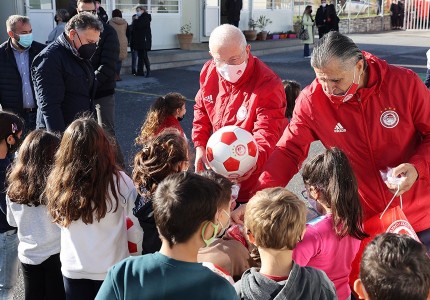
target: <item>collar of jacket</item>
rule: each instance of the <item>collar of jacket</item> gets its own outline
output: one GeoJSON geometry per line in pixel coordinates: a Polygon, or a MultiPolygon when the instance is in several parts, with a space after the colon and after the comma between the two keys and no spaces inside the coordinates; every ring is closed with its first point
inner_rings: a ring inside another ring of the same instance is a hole
{"type": "Polygon", "coordinates": [[[57,38],[58,43],[60,44],[67,49],[72,52],[72,54],[82,60],[82,59],[79,55],[78,51],[73,47],[67,39],[64,32],[57,38]]]}

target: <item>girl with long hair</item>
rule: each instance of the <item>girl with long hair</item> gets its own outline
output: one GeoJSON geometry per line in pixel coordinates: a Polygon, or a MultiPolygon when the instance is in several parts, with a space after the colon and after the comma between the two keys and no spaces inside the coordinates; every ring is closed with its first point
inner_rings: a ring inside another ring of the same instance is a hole
{"type": "Polygon", "coordinates": [[[186,98],[182,95],[178,93],[168,93],[163,97],[159,97],[152,105],[142,126],[140,135],[136,139],[136,144],[140,145],[144,145],[147,140],[158,134],[167,128],[175,128],[184,136],[184,132],[179,122],[182,120],[186,112],[185,102],[186,98]]]}
{"type": "Polygon", "coordinates": [[[137,193],[131,180],[119,167],[115,162],[115,153],[114,146],[94,119],[82,118],[74,121],[65,131],[58,150],[55,156],[55,163],[47,181],[46,192],[49,213],[55,223],[61,227],[61,251],[60,255],[64,285],[67,299],[94,299],[110,267],[119,261],[129,256],[125,219],[125,215],[131,215],[131,210],[137,193]]]}
{"type": "Polygon", "coordinates": [[[57,135],[41,130],[34,130],[26,137],[8,174],[7,205],[7,217],[9,224],[17,227],[19,243],[18,248],[18,256],[22,267],[24,282],[25,299],[65,299],[65,296],[61,272],[60,253],[60,228],[55,225],[47,214],[46,199],[43,193],[46,185],[46,180],[53,164],[53,158],[61,140],[57,135]]]}
{"type": "Polygon", "coordinates": [[[362,228],[363,215],[360,203],[356,178],[346,155],[339,148],[331,148],[313,158],[303,166],[302,176],[307,190],[308,196],[317,202],[317,209],[324,215],[307,223],[307,228],[304,238],[296,247],[293,253],[293,260],[301,266],[309,266],[323,270],[334,283],[340,300],[349,299],[351,293],[348,283],[351,266],[360,245],[360,240],[368,236],[362,228]]]}
{"type": "Polygon", "coordinates": [[[133,180],[140,196],[135,203],[134,213],[138,220],[144,232],[143,240],[142,244],[143,250],[142,254],[153,253],[161,249],[161,241],[155,223],[153,212],[152,199],[158,184],[169,175],[175,173],[187,170],[189,165],[189,156],[188,145],[185,139],[180,132],[174,129],[166,129],[158,135],[148,140],[142,150],[135,154],[133,174],[133,180]]]}

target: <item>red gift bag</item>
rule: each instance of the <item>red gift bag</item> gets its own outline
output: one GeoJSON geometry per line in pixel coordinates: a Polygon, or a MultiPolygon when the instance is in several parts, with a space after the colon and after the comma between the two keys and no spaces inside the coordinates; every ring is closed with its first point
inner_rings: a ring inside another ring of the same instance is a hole
{"type": "Polygon", "coordinates": [[[396,193],[380,216],[376,215],[364,222],[363,227],[364,231],[370,236],[362,240],[360,247],[353,262],[349,280],[351,291],[355,280],[358,279],[361,259],[362,255],[367,244],[375,238],[379,234],[386,232],[409,235],[411,237],[420,242],[419,239],[411,225],[408,221],[402,209],[402,198],[400,195],[400,205],[389,209],[389,207],[397,194],[396,193]]]}

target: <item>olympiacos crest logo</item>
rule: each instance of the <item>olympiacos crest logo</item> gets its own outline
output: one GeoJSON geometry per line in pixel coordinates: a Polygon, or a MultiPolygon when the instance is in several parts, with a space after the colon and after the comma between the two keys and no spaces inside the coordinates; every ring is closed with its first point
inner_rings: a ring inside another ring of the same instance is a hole
{"type": "Polygon", "coordinates": [[[399,116],[395,110],[391,109],[390,109],[383,112],[382,113],[380,119],[381,124],[386,128],[393,128],[397,126],[399,122],[399,116]]]}

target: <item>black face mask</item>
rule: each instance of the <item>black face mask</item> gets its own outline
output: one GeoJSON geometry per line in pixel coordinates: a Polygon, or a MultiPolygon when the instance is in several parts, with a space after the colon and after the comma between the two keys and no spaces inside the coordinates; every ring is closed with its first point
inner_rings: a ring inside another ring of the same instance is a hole
{"type": "Polygon", "coordinates": [[[310,10],[309,13],[310,15],[312,12],[312,10],[310,10]]]}
{"type": "Polygon", "coordinates": [[[77,34],[78,38],[81,43],[81,45],[78,50],[77,50],[81,58],[89,60],[94,54],[97,48],[97,46],[95,43],[83,44],[82,43],[80,39],[78,32],[77,34]]]}
{"type": "Polygon", "coordinates": [[[7,152],[8,154],[12,154],[15,153],[21,144],[22,140],[18,138],[18,136],[14,134],[11,135],[14,137],[15,143],[12,145],[7,143],[7,140],[6,142],[8,146],[8,150],[7,152]]]}
{"type": "Polygon", "coordinates": [[[178,115],[177,119],[179,122],[183,120],[184,118],[184,116],[180,117],[178,115]]]}

